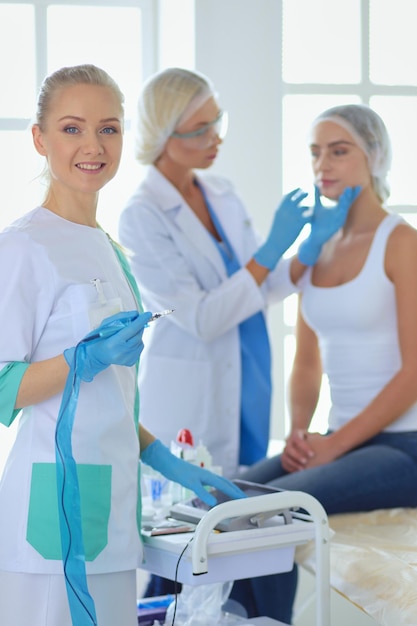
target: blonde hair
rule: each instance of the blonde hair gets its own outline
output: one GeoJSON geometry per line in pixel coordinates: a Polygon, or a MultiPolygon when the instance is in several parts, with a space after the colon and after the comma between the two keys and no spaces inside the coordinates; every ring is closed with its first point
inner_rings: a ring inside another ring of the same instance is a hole
{"type": "Polygon", "coordinates": [[[65,67],[61,68],[45,78],[42,84],[38,97],[35,122],[43,132],[50,107],[51,101],[55,93],[61,88],[73,85],[85,84],[109,87],[116,96],[119,101],[122,110],[123,110],[124,98],[123,94],[115,81],[102,69],[90,64],[84,64],[75,66],[65,67]]]}
{"type": "Polygon", "coordinates": [[[135,147],[135,156],[140,163],[147,164],[154,163],[162,152],[166,142],[179,123],[191,116],[208,98],[215,95],[212,85],[208,78],[199,73],[180,68],[169,68],[150,77],[144,86],[138,102],[135,147]]]}

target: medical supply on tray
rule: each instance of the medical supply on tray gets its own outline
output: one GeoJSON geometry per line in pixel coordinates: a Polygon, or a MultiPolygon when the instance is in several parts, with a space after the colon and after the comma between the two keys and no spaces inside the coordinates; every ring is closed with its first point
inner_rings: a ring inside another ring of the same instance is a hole
{"type": "Polygon", "coordinates": [[[198,465],[207,469],[212,469],[212,457],[208,450],[200,440],[199,444],[195,448],[193,435],[189,429],[181,429],[178,433],[175,441],[171,441],[171,452],[176,456],[194,464],[198,465]]]}
{"type": "MultiPolygon", "coordinates": [[[[212,465],[212,457],[209,451],[200,439],[198,446],[194,446],[194,439],[193,435],[189,429],[184,428],[179,431],[175,441],[171,441],[170,450],[174,455],[195,465],[198,465],[217,474],[222,475],[222,467],[212,465]]],[[[172,499],[173,503],[185,500],[193,496],[192,492],[179,485],[174,485],[172,489],[172,499]]]]}
{"type": "Polygon", "coordinates": [[[144,522],[161,516],[168,510],[173,501],[172,495],[175,485],[161,474],[146,464],[142,464],[141,474],[142,490],[142,519],[144,522]]]}

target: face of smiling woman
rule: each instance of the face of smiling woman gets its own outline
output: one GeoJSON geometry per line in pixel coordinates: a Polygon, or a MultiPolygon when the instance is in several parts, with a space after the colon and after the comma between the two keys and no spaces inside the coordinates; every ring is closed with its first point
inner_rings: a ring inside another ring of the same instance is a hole
{"type": "Polygon", "coordinates": [[[76,196],[80,200],[86,194],[96,198],[98,192],[116,173],[121,159],[123,123],[123,112],[118,98],[109,87],[87,84],[69,85],[58,90],[52,98],[42,131],[36,124],[32,130],[35,147],[40,154],[46,157],[50,180],[48,198],[54,198],[54,203],[58,204],[73,201],[76,196]]]}

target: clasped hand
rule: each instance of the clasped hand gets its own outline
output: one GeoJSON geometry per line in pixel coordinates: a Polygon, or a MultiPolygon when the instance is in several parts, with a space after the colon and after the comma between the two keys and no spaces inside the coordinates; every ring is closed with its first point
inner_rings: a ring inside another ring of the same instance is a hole
{"type": "Polygon", "coordinates": [[[77,346],[64,351],[64,356],[69,366],[76,357],[76,366],[78,374],[83,381],[90,382],[100,372],[113,364],[127,366],[132,366],[137,362],[143,349],[142,333],[152,315],[150,312],[140,313],[136,311],[118,313],[103,320],[99,327],[84,337],[77,346]]]}
{"type": "Polygon", "coordinates": [[[316,432],[307,432],[306,430],[296,429],[288,437],[285,447],[281,456],[281,463],[283,468],[290,473],[322,465],[330,462],[338,458],[338,454],[333,443],[331,434],[324,435],[316,432]]]}

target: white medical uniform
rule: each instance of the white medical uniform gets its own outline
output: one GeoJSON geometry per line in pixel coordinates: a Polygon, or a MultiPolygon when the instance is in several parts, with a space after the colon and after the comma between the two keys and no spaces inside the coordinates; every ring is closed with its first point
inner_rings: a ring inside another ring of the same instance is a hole
{"type": "MultiPolygon", "coordinates": [[[[38,362],[62,354],[65,349],[74,345],[104,318],[118,311],[137,309],[137,304],[110,242],[103,231],[68,221],[40,206],[16,222],[0,235],[0,369],[14,361],[38,362]]],[[[73,454],[78,466],[87,575],[134,570],[141,562],[141,545],[137,524],[139,442],[134,421],[134,406],[136,383],[135,367],[112,366],[97,375],[92,383],[82,383],[72,434],[73,454]]],[[[0,485],[0,572],[63,574],[61,555],[55,472],[55,428],[61,400],[61,394],[22,410],[16,441],[8,459],[0,485]]]]}
{"type": "Polygon", "coordinates": [[[222,466],[225,476],[235,475],[238,469],[241,389],[241,356],[238,324],[252,315],[265,309],[269,302],[282,299],[296,290],[289,277],[289,261],[281,261],[260,288],[244,266],[259,247],[259,242],[245,208],[229,181],[219,177],[206,175],[198,179],[242,266],[236,273],[228,277],[225,265],[212,237],[176,189],[154,166],[150,166],[145,179],[130,200],[121,215],[119,233],[120,241],[131,254],[130,261],[146,308],[153,310],[174,308],[176,312],[153,325],[146,339],[146,349],[141,358],[139,381],[141,400],[141,422],[167,445],[175,438],[179,429],[186,428],[192,430],[196,445],[201,439],[212,454],[214,464],[222,466]]]}

